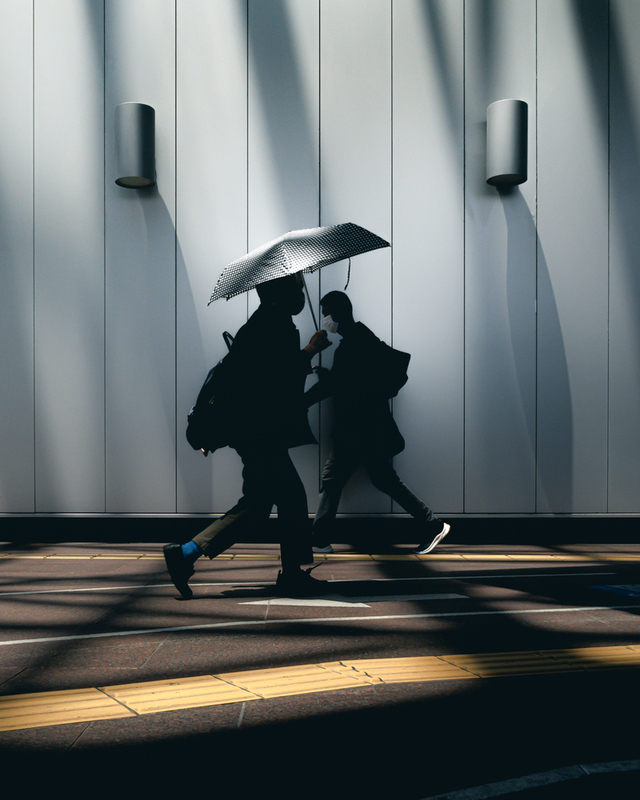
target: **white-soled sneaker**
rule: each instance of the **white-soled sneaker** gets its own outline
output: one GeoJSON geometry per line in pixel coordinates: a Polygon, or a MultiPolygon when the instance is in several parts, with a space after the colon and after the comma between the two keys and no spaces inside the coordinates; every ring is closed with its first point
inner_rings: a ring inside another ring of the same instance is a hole
{"type": "Polygon", "coordinates": [[[426,554],[432,551],[438,546],[451,530],[451,526],[447,523],[443,523],[443,527],[440,533],[438,533],[430,544],[420,544],[413,552],[416,554],[426,554]]]}
{"type": "Polygon", "coordinates": [[[335,552],[331,544],[319,543],[312,546],[313,553],[324,553],[329,554],[335,552]]]}

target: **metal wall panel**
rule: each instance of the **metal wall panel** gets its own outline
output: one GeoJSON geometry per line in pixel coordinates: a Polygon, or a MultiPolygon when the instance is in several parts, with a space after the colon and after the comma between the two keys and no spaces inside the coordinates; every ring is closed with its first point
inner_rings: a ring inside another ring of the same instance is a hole
{"type": "Polygon", "coordinates": [[[64,0],[54,3],[40,0],[35,3],[35,329],[36,510],[40,512],[104,512],[104,264],[103,13],[102,1],[64,0]]]}
{"type": "Polygon", "coordinates": [[[165,513],[176,511],[175,453],[176,447],[175,348],[175,40],[175,0],[112,0],[106,7],[106,51],[107,79],[105,109],[106,150],[107,254],[106,271],[107,349],[106,353],[107,511],[165,513]],[[137,101],[154,107],[156,114],[156,148],[157,186],[141,190],[121,188],[115,184],[114,116],[117,103],[137,101]]]}
{"type": "Polygon", "coordinates": [[[465,402],[465,511],[473,513],[533,512],[535,508],[535,343],[536,234],[535,229],[535,109],[536,95],[535,0],[513,3],[508,0],[489,0],[481,3],[467,2],[465,18],[466,58],[466,169],[465,402]],[[499,191],[486,183],[486,117],[488,104],[506,98],[522,99],[529,104],[529,181],[508,191],[499,191]]]}
{"type": "Polygon", "coordinates": [[[2,343],[2,358],[0,364],[0,512],[33,512],[35,508],[34,487],[33,292],[33,5],[15,0],[1,0],[0,13],[3,23],[0,27],[0,74],[9,78],[0,82],[0,105],[3,110],[0,120],[0,228],[0,339],[2,343]]]}
{"type": "Polygon", "coordinates": [[[538,292],[538,512],[606,512],[607,506],[608,256],[608,7],[598,0],[566,1],[538,0],[538,79],[539,213],[538,292]]]}
{"type": "MultiPolygon", "coordinates": [[[[346,4],[338,0],[321,0],[321,224],[356,223],[391,241],[391,5],[385,0],[359,0],[346,4]]],[[[389,342],[391,337],[391,250],[387,248],[353,258],[350,283],[347,292],[353,303],[355,317],[370,327],[381,338],[389,342]]],[[[340,511],[354,513],[391,512],[391,501],[359,477],[351,481],[344,493],[340,511]]],[[[323,269],[321,279],[321,293],[344,288],[347,275],[346,262],[323,269]]],[[[330,427],[328,412],[323,409],[323,432],[330,427]]],[[[328,351],[322,362],[329,367],[332,362],[332,353],[328,351]]],[[[326,445],[322,449],[323,460],[328,454],[326,445]]]]}
{"type": "Polygon", "coordinates": [[[609,512],[638,513],[639,500],[638,479],[640,472],[640,319],[640,229],[638,225],[638,215],[640,176],[640,53],[637,34],[640,30],[640,5],[634,0],[613,0],[611,7],[610,54],[611,81],[610,104],[610,297],[609,334],[610,372],[609,403],[610,448],[609,453],[609,512]]]}
{"type": "Polygon", "coordinates": [[[393,346],[412,353],[408,382],[393,403],[394,416],[407,441],[406,450],[394,460],[401,478],[437,512],[463,512],[464,352],[464,300],[463,87],[463,1],[438,0],[429,4],[411,1],[394,4],[393,32],[394,120],[393,137],[394,180],[393,189],[393,346]]]}
{"type": "MultiPolygon", "coordinates": [[[[207,300],[223,264],[288,229],[352,220],[393,241],[394,247],[354,258],[349,289],[357,316],[380,336],[413,354],[409,382],[393,405],[408,446],[395,462],[402,477],[440,513],[636,513],[640,441],[640,333],[637,214],[640,171],[640,64],[637,53],[640,17],[636,0],[428,0],[216,0],[55,0],[0,0],[3,117],[0,159],[0,320],[3,336],[0,433],[0,512],[224,512],[240,490],[240,460],[228,449],[205,461],[184,441],[185,416],[206,371],[224,352],[221,330],[237,330],[257,304],[256,294],[207,307],[207,300]],[[529,102],[529,181],[505,194],[485,184],[486,107],[507,96],[529,102]],[[114,185],[114,113],[117,103],[135,100],[155,107],[158,186],[141,192],[114,185]]],[[[323,446],[293,451],[314,509],[319,468],[329,451],[330,402],[310,414],[323,446]]],[[[340,511],[375,514],[402,511],[358,476],[348,487],[340,511]]],[[[309,280],[313,299],[346,283],[347,264],[330,266],[309,280]]],[[[305,341],[313,331],[307,310],[295,320],[305,341]]]]}
{"type": "MultiPolygon", "coordinates": [[[[249,4],[249,179],[248,183],[249,249],[253,249],[291,230],[319,226],[319,3],[315,0],[252,0],[249,4]]],[[[307,488],[310,508],[315,508],[318,483],[318,445],[307,445],[291,450],[291,456],[307,488]]],[[[300,331],[302,347],[306,344],[314,331],[311,313],[307,308],[293,320],[300,331]]],[[[306,278],[310,296],[314,298],[317,316],[319,277],[315,274],[306,278]]],[[[250,292],[250,311],[258,306],[257,292],[250,292]]],[[[310,412],[310,419],[317,435],[317,408],[310,412]]]]}
{"type": "Polygon", "coordinates": [[[227,352],[221,334],[225,329],[234,334],[247,319],[247,299],[244,295],[229,301],[221,300],[206,306],[223,266],[244,254],[247,245],[247,35],[245,6],[231,0],[178,3],[177,32],[177,230],[178,238],[177,267],[177,428],[178,512],[221,512],[232,506],[241,491],[240,459],[227,448],[205,459],[191,448],[185,439],[186,416],[209,369],[227,352]]]}

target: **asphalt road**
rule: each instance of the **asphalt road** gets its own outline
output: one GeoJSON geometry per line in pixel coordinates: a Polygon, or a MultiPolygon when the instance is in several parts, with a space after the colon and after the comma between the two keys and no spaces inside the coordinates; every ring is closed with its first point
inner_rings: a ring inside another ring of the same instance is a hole
{"type": "Polygon", "coordinates": [[[640,660],[640,548],[630,544],[550,547],[444,545],[429,556],[416,557],[401,545],[379,555],[358,554],[346,546],[319,560],[313,575],[331,581],[332,594],[319,600],[295,601],[274,596],[278,549],[269,545],[238,545],[218,560],[198,562],[192,601],[181,600],[165,574],[160,544],[72,544],[0,545],[0,741],[3,775],[19,774],[22,785],[36,791],[59,779],[72,790],[128,794],[153,791],[165,797],[210,790],[218,797],[256,797],[266,792],[288,798],[474,798],[514,795],[522,799],[638,794],[640,759],[635,711],[640,660]],[[93,703],[97,695],[109,705],[108,718],[93,703]],[[232,693],[221,700],[215,692],[223,686],[232,693]],[[193,684],[207,689],[194,699],[193,684]],[[47,710],[55,700],[58,717],[47,710]]]}

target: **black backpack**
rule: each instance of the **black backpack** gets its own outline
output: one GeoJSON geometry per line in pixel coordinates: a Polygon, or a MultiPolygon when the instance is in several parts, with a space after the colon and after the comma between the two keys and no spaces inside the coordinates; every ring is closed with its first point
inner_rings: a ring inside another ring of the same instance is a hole
{"type": "Polygon", "coordinates": [[[395,397],[408,380],[408,367],[411,356],[410,354],[395,349],[381,341],[379,351],[376,355],[377,361],[377,370],[379,386],[382,390],[384,395],[389,399],[395,397]]]}
{"type": "Polygon", "coordinates": [[[234,339],[226,330],[222,335],[229,351],[208,373],[197,397],[195,405],[191,409],[187,418],[186,437],[193,450],[202,450],[205,456],[216,450],[229,445],[230,432],[229,415],[230,408],[228,386],[229,377],[232,371],[231,349],[234,339]]]}

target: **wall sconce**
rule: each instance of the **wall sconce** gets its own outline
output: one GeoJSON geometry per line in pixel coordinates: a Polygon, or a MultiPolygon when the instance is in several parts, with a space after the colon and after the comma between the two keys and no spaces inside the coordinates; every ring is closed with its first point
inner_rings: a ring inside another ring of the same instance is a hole
{"type": "Polygon", "coordinates": [[[487,149],[486,180],[490,185],[497,186],[517,185],[527,181],[527,138],[528,106],[525,101],[513,99],[505,99],[489,104],[487,111],[487,149]]]}
{"type": "Polygon", "coordinates": [[[151,186],[156,183],[155,164],[155,111],[153,107],[135,102],[120,103],[116,108],[115,122],[117,176],[115,181],[119,186],[127,188],[139,188],[151,186]]]}

